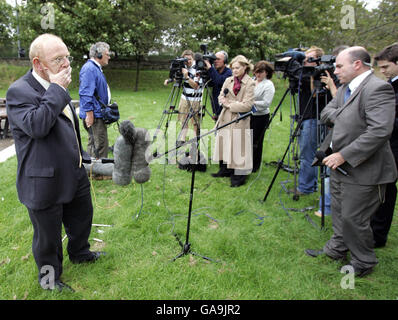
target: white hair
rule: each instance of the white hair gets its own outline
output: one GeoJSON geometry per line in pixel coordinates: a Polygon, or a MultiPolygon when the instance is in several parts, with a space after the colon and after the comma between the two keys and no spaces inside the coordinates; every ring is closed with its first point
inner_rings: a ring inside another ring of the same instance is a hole
{"type": "Polygon", "coordinates": [[[89,54],[89,57],[92,58],[96,57],[98,53],[99,53],[103,54],[107,49],[109,52],[110,47],[109,44],[108,44],[104,42],[98,42],[91,46],[89,54]]]}
{"type": "Polygon", "coordinates": [[[34,39],[30,46],[29,53],[29,57],[31,62],[35,57],[42,57],[44,53],[43,50],[43,46],[46,42],[54,40],[59,40],[63,42],[61,38],[57,36],[52,34],[47,33],[41,35],[34,39]]]}

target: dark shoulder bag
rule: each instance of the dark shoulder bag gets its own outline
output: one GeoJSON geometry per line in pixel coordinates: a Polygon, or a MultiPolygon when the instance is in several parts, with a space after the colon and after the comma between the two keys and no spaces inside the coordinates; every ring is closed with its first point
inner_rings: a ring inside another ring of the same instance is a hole
{"type": "Polygon", "coordinates": [[[99,98],[98,94],[96,94],[95,97],[97,100],[101,105],[101,111],[103,120],[106,125],[108,125],[118,121],[120,119],[120,115],[117,103],[115,102],[109,105],[107,105],[103,104],[99,98]]]}

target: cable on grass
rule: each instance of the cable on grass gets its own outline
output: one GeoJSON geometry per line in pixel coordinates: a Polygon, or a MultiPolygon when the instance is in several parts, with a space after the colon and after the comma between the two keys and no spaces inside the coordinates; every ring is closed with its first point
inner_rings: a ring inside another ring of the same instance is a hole
{"type": "MultiPolygon", "coordinates": [[[[127,192],[127,194],[124,198],[119,201],[115,201],[114,203],[115,204],[108,207],[103,207],[99,205],[97,201],[96,194],[93,182],[93,178],[92,167],[90,169],[90,185],[92,190],[93,200],[94,198],[95,207],[106,210],[112,209],[118,206],[120,206],[120,202],[122,202],[127,198],[129,194],[127,192]]],[[[133,181],[132,184],[134,185],[133,181]]]]}
{"type": "Polygon", "coordinates": [[[258,226],[262,226],[265,220],[263,219],[268,218],[270,217],[268,216],[261,216],[253,212],[245,210],[241,210],[234,214],[235,216],[239,215],[243,213],[248,213],[252,214],[256,216],[254,219],[255,220],[260,220],[260,222],[256,225],[258,226]]]}
{"type": "MultiPolygon", "coordinates": [[[[171,229],[170,233],[171,235],[175,235],[176,234],[174,231],[176,222],[175,219],[179,217],[186,217],[186,215],[182,214],[177,214],[173,215],[166,221],[158,225],[157,229],[157,233],[160,234],[161,234],[159,230],[161,226],[168,224],[171,224],[171,229]]],[[[214,209],[210,207],[202,207],[192,211],[192,218],[197,217],[201,215],[204,215],[210,219],[217,223],[220,223],[220,221],[214,218],[213,217],[206,213],[202,212],[195,214],[194,213],[200,210],[207,209],[207,208],[212,209],[214,209]]]]}

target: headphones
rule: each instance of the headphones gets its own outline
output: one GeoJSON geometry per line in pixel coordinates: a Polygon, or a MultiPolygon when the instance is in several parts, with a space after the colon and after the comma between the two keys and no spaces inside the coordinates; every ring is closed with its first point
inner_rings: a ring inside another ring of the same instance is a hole
{"type": "Polygon", "coordinates": [[[227,52],[226,52],[222,50],[220,51],[224,56],[224,64],[228,64],[228,56],[227,52]]]}
{"type": "Polygon", "coordinates": [[[101,59],[102,59],[103,55],[98,49],[99,49],[97,45],[97,42],[95,45],[94,43],[90,49],[90,55],[93,50],[94,52],[94,58],[101,59]]]}
{"type": "Polygon", "coordinates": [[[95,47],[95,57],[99,59],[102,59],[103,55],[101,52],[99,52],[97,47],[95,47]]]}

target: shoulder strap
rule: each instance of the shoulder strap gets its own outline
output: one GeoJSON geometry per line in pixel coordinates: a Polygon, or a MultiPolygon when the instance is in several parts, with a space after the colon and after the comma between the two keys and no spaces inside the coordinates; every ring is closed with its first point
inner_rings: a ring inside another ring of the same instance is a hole
{"type": "Polygon", "coordinates": [[[94,96],[99,103],[100,103],[102,107],[106,107],[106,105],[102,103],[99,97],[97,92],[95,92],[94,96]]]}

